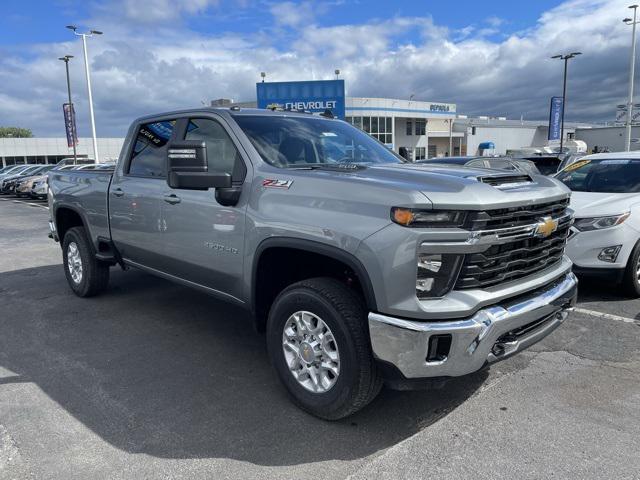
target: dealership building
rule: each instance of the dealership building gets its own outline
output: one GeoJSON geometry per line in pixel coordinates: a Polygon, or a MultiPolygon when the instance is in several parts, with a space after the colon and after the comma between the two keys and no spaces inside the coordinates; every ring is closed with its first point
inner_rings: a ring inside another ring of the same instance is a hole
{"type": "MultiPolygon", "coordinates": [[[[69,148],[66,137],[58,138],[40,137],[42,138],[0,138],[0,165],[4,166],[27,163],[48,164],[54,164],[65,158],[73,157],[73,148],[69,148]]],[[[123,144],[124,138],[98,138],[98,150],[101,162],[117,159],[123,144]]],[[[77,155],[81,158],[93,158],[93,144],[91,138],[78,138],[77,155]]]]}

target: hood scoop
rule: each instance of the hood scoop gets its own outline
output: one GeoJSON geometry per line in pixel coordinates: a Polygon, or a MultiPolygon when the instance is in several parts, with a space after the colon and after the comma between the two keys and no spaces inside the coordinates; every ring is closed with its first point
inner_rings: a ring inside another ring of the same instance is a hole
{"type": "Polygon", "coordinates": [[[533,184],[535,183],[531,177],[526,174],[519,174],[515,175],[507,175],[485,176],[476,177],[479,182],[487,184],[499,189],[511,189],[533,184]]]}

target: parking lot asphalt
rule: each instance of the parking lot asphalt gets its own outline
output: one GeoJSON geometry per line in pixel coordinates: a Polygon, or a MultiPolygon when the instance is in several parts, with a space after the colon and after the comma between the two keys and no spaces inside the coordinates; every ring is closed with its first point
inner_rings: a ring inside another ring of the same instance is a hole
{"type": "Polygon", "coordinates": [[[87,479],[150,478],[303,479],[534,478],[640,478],[640,300],[621,298],[615,286],[582,281],[578,309],[555,333],[529,350],[474,375],[454,380],[438,390],[415,392],[385,391],[361,413],[332,424],[309,416],[291,405],[268,365],[263,336],[254,332],[246,313],[200,293],[136,271],[113,270],[109,291],[98,297],[83,300],[74,296],[66,285],[59,246],[48,239],[46,204],[1,198],[0,209],[0,478],[87,479]]]}

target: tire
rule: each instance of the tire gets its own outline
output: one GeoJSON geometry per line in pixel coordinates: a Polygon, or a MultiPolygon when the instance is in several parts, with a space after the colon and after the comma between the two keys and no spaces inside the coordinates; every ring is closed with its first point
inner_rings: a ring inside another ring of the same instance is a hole
{"type": "Polygon", "coordinates": [[[271,307],[267,323],[267,346],[271,362],[279,378],[295,404],[310,414],[326,420],[337,420],[355,413],[374,399],[381,389],[382,381],[377,372],[371,349],[365,308],[362,298],[347,286],[334,278],[314,278],[295,283],[281,292],[271,307]],[[297,379],[289,365],[297,363],[304,372],[305,365],[324,374],[313,377],[320,382],[313,383],[311,373],[302,373],[305,384],[297,379]],[[300,330],[297,326],[303,317],[317,328],[309,336],[314,347],[302,339],[301,332],[310,330],[300,330]],[[291,337],[297,344],[299,354],[285,346],[291,337]],[[326,349],[318,347],[319,335],[323,335],[321,343],[328,342],[326,349]],[[335,356],[337,351],[338,363],[332,361],[324,352],[335,356]],[[307,364],[303,358],[318,358],[315,363],[307,364]],[[314,367],[330,365],[334,370],[314,367]],[[326,327],[325,334],[314,334],[326,327]],[[310,356],[304,357],[303,352],[313,352],[310,356]],[[318,319],[325,324],[320,328],[318,319]],[[286,332],[295,334],[286,337],[286,332]],[[321,359],[312,355],[322,355],[321,359]]]}
{"type": "Polygon", "coordinates": [[[634,298],[640,297],[640,279],[638,275],[640,266],[640,241],[635,246],[630,255],[627,264],[623,278],[622,286],[626,294],[634,298]]]}
{"type": "Polygon", "coordinates": [[[87,237],[84,227],[73,227],[66,232],[62,243],[63,255],[63,265],[66,277],[69,285],[75,294],[81,297],[89,297],[97,295],[107,288],[109,280],[109,264],[100,261],[95,258],[94,250],[87,237]],[[77,270],[78,262],[80,268],[77,270]]]}

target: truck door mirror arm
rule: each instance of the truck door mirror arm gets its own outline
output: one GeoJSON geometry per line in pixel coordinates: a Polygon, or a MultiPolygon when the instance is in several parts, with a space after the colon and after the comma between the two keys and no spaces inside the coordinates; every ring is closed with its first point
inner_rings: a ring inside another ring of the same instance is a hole
{"type": "Polygon", "coordinates": [[[223,206],[234,206],[238,203],[242,189],[239,185],[226,188],[216,188],[215,193],[215,198],[218,203],[223,206]]]}

